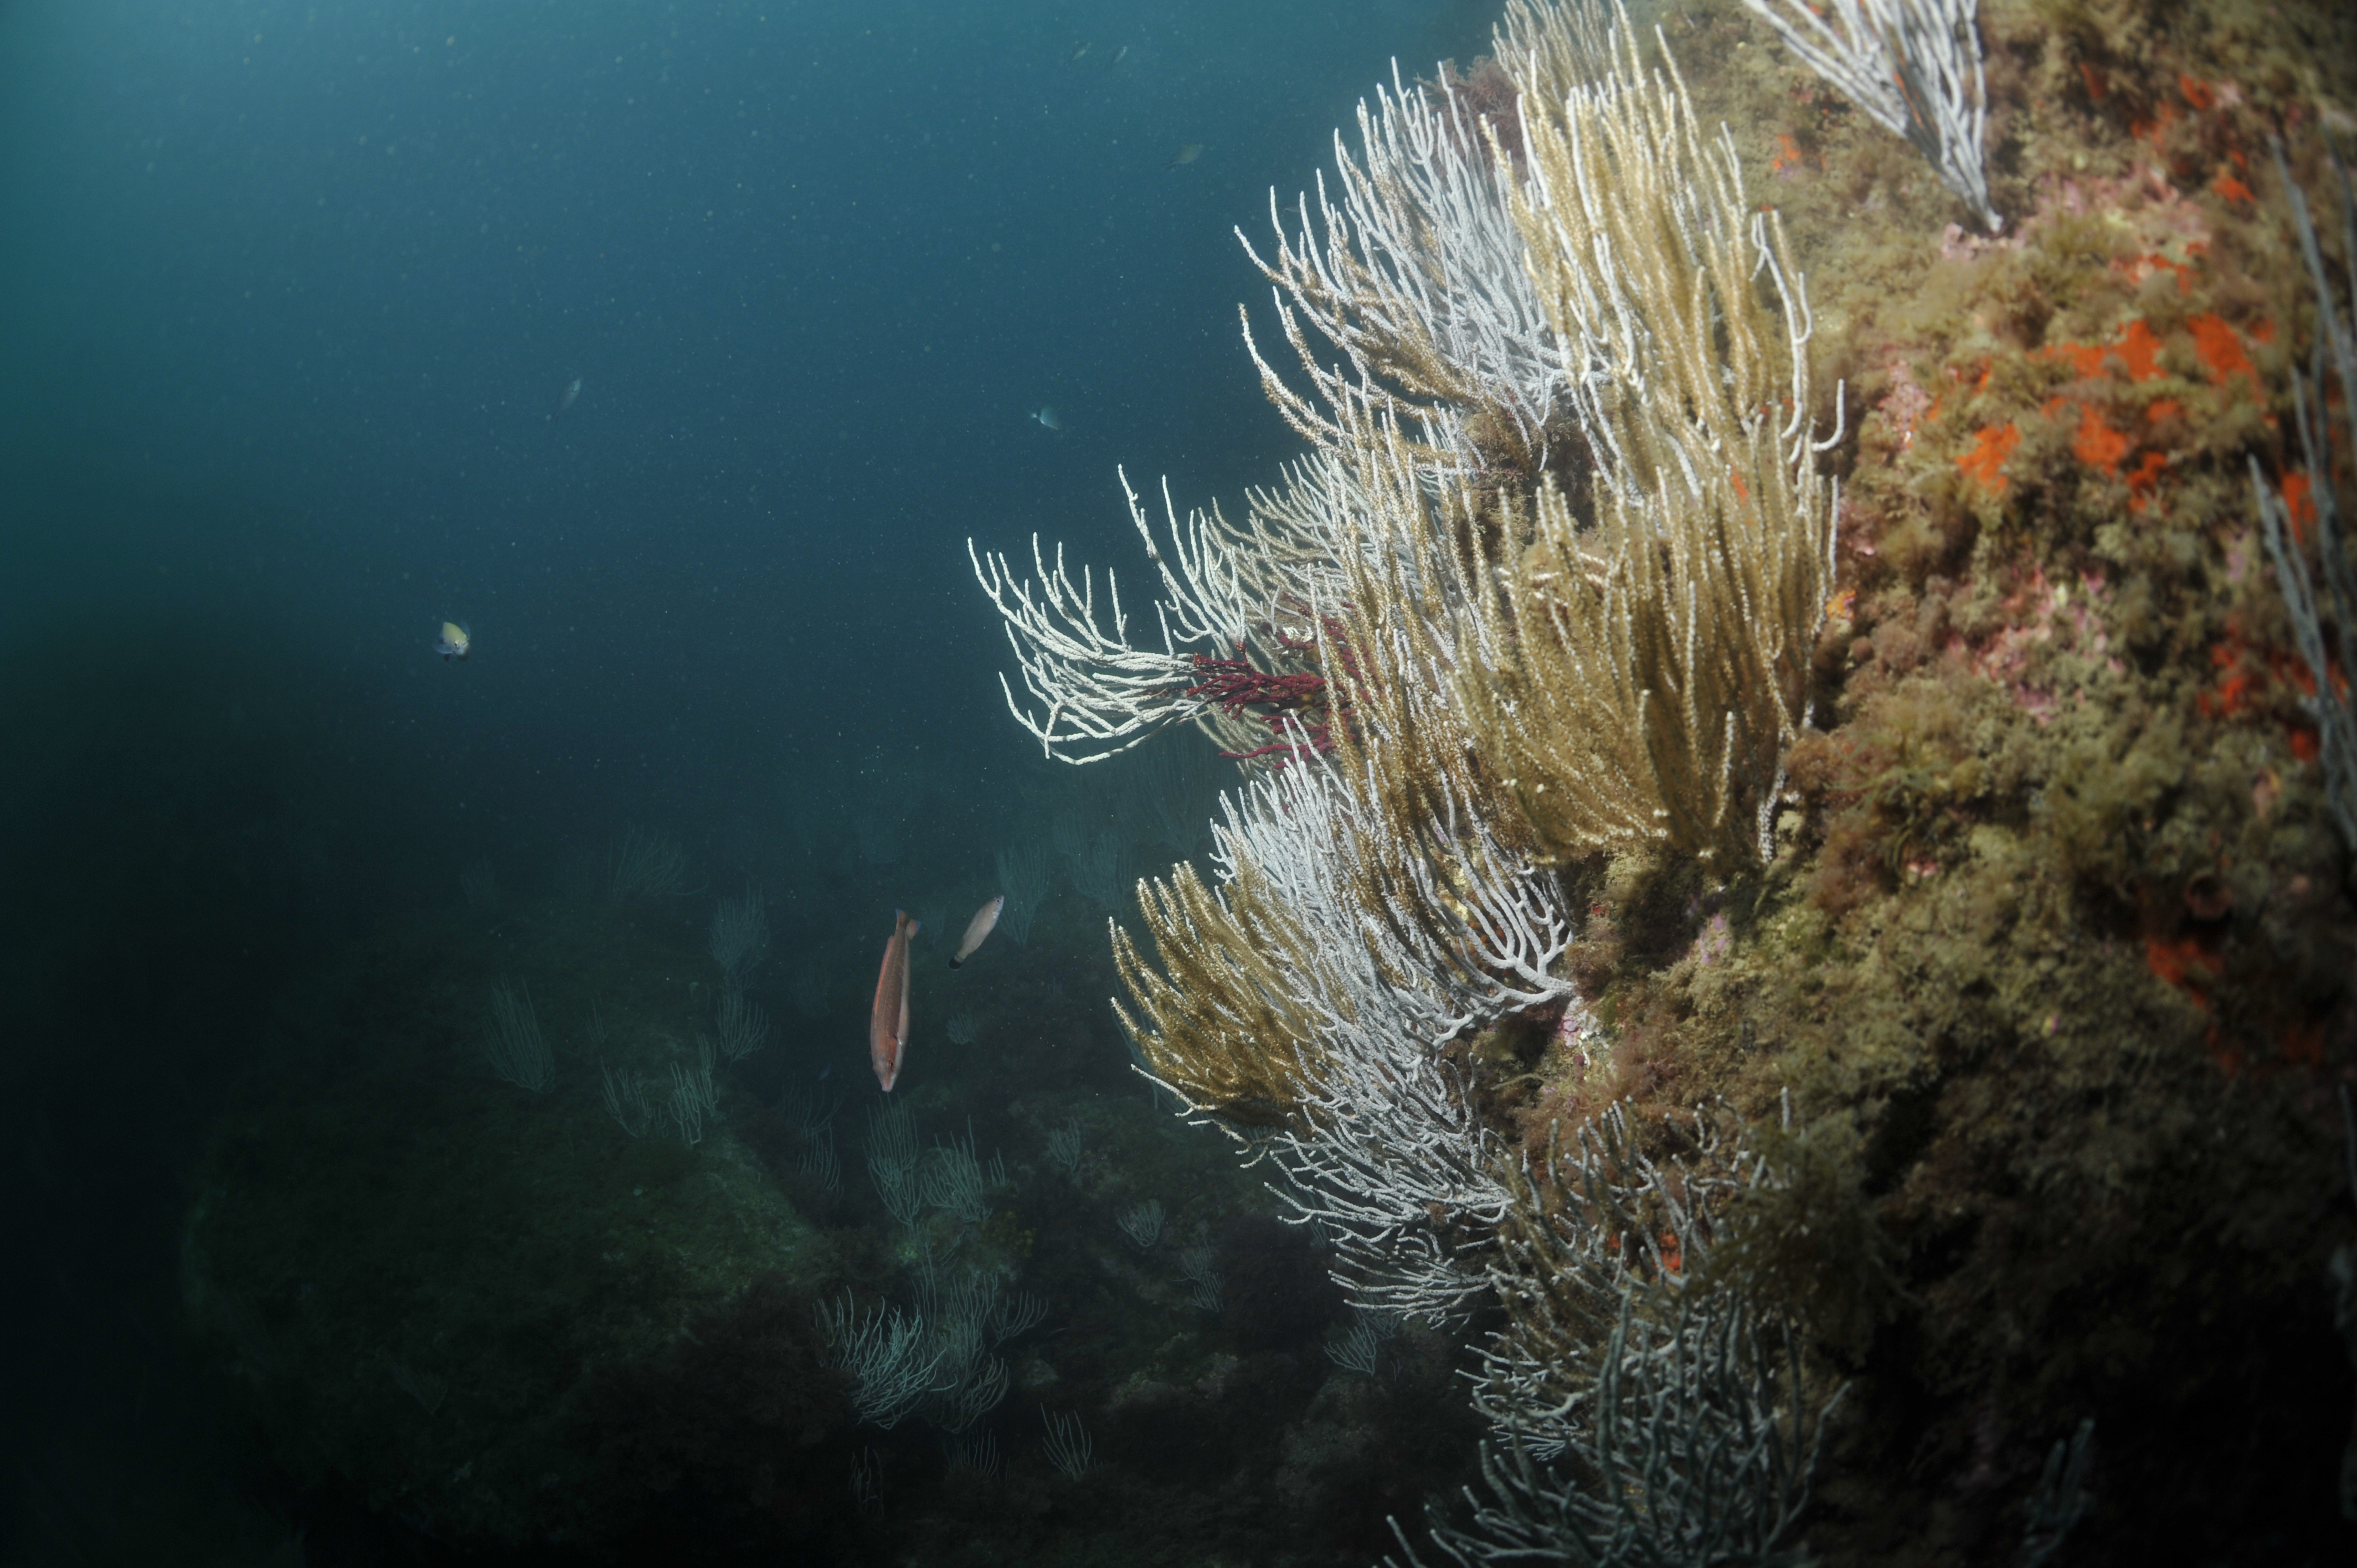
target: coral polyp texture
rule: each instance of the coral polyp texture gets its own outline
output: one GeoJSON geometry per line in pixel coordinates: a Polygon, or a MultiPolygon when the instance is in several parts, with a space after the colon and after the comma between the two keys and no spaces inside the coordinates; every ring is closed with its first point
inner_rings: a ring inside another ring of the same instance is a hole
{"type": "Polygon", "coordinates": [[[2330,7],[1837,6],[1855,71],[1794,54],[1801,9],[1692,5],[1641,28],[1616,9],[1514,3],[1485,62],[1382,91],[1262,263],[1296,368],[1253,350],[1268,394],[1309,449],[1241,513],[1131,510],[1161,596],[1123,606],[1035,547],[1036,585],[977,552],[1031,695],[1016,712],[1049,753],[1082,764],[1134,745],[1212,746],[1243,761],[1211,861],[1142,885],[1137,926],[1112,930],[1143,1069],[1274,1171],[1357,1305],[1460,1334],[1482,1352],[1487,1495],[1434,1513],[1432,1546],[1455,1561],[1748,1561],[1803,1549],[1828,1563],[2050,1559],[2068,1541],[2122,1562],[2346,1548],[2337,1489],[2352,1398],[2326,1262],[2353,1231],[2336,1088],[2357,1079],[2356,931],[2338,746],[2350,713],[2343,544],[2352,219],[2331,144],[2357,130],[2357,49],[2330,7]]]}

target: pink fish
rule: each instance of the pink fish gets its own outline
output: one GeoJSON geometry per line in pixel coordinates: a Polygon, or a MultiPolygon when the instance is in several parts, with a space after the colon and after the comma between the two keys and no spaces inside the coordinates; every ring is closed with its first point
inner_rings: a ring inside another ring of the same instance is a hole
{"type": "Polygon", "coordinates": [[[973,917],[950,963],[952,969],[959,967],[990,936],[999,918],[1006,898],[1003,894],[984,904],[973,917]]]}
{"type": "Polygon", "coordinates": [[[871,1065],[884,1091],[889,1093],[897,1081],[909,1033],[909,941],[920,929],[920,923],[897,909],[894,933],[886,944],[870,1022],[871,1065]]]}

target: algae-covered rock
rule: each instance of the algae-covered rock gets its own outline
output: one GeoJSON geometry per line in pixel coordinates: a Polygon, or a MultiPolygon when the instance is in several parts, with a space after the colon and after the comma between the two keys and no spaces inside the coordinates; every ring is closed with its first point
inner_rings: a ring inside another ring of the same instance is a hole
{"type": "Polygon", "coordinates": [[[1813,727],[1790,751],[1772,855],[1717,885],[1674,858],[1586,868],[1592,918],[1573,953],[1588,1032],[1560,1031],[1538,1062],[1474,1058],[1531,1156],[1617,1101],[1667,1150],[1694,1106],[1717,1106],[1758,1130],[1771,1180],[1740,1205],[1740,1236],[1711,1265],[1796,1313],[1820,1358],[1853,1382],[1827,1446],[1807,1545],[1826,1563],[2009,1560],[2054,1447],[2093,1420],[2101,1520],[2070,1548],[2124,1561],[2300,1559],[2288,1543],[2328,1536],[2351,1391],[2320,1284],[2348,1220],[2339,1089],[2357,1072],[2357,914],[2348,847],[2330,831],[2318,739],[2278,583],[2258,543],[2251,472],[2296,476],[2290,380],[2314,329],[2274,139],[2297,186],[2328,188],[2320,122],[2344,125],[2349,57],[2324,6],[2272,6],[2263,28],[2233,5],[2033,5],[1982,4],[2000,236],[1967,234],[1927,166],[1832,99],[1806,66],[1732,6],[1693,8],[1663,27],[1701,98],[1728,123],[1803,255],[1821,352],[1846,388],[1838,562],[1816,659],[1813,727]]]}
{"type": "Polygon", "coordinates": [[[190,1322],[251,1397],[270,1455],[298,1487],[350,1496],[447,1541],[594,1542],[625,1537],[666,1493],[694,1492],[713,1517],[793,1514],[815,1449],[848,1421],[841,1374],[823,1369],[811,1307],[837,1273],[834,1251],[731,1126],[758,1113],[721,1065],[714,1072],[718,1105],[692,1145],[666,1113],[673,1069],[698,1071],[697,1027],[710,1027],[712,964],[660,927],[613,906],[555,906],[417,929],[367,946],[304,998],[264,1051],[252,1093],[216,1127],[184,1225],[183,1285],[190,1322]],[[524,993],[554,1059],[554,1086],[538,1094],[493,1075],[482,1048],[500,977],[524,993]],[[609,1079],[628,1109],[636,1084],[657,1114],[633,1137],[605,1102],[609,1079]]]}

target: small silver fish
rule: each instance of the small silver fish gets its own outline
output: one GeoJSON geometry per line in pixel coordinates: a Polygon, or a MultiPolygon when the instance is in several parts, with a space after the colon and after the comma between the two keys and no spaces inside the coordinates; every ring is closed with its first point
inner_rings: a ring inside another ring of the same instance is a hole
{"type": "Polygon", "coordinates": [[[950,963],[952,969],[959,967],[988,939],[997,923],[1006,897],[1002,894],[984,904],[974,915],[950,963]]]}
{"type": "Polygon", "coordinates": [[[584,378],[576,377],[564,390],[556,405],[550,417],[553,419],[565,413],[572,407],[581,392],[584,383],[584,378]]]}
{"type": "Polygon", "coordinates": [[[1052,432],[1060,433],[1065,429],[1058,411],[1050,405],[1042,405],[1028,415],[1045,428],[1052,432]]]}
{"type": "Polygon", "coordinates": [[[447,660],[454,658],[463,660],[468,657],[471,645],[471,632],[465,623],[446,621],[442,624],[439,640],[436,645],[436,650],[447,660]]]}

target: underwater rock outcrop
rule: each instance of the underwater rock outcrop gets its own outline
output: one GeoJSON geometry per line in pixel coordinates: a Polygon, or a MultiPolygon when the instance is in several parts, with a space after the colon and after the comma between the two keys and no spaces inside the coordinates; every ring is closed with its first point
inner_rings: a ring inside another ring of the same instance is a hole
{"type": "MultiPolygon", "coordinates": [[[[1647,38],[1594,5],[1512,6],[1494,64],[1377,96],[1331,199],[1306,201],[1269,267],[1299,371],[1263,381],[1311,451],[1236,524],[1216,510],[1155,530],[1132,502],[1160,590],[1162,647],[1130,640],[1043,551],[1036,587],[976,557],[1021,656],[1033,736],[1076,763],[1190,724],[1259,770],[1228,800],[1211,880],[1183,867],[1141,889],[1142,929],[1114,930],[1134,1039],[1151,1073],[1280,1173],[1356,1302],[1454,1326],[1498,1296],[1516,1306],[1480,1391],[1494,1429],[1488,1501],[1434,1520],[1449,1552],[1542,1550],[1598,1561],[1641,1539],[1668,1563],[1797,1549],[1837,1563],[1988,1560],[2072,1546],[2115,1561],[2348,1549],[2334,1485],[2352,1402],[2326,1262],[2352,1229],[2336,1089],[2357,1078],[2357,921],[2311,708],[2357,628],[2332,627],[2320,678],[2301,656],[2261,539],[2252,466],[2297,504],[2305,455],[2286,444],[2290,376],[2343,295],[2309,280],[2267,147],[2284,131],[2290,181],[2324,191],[2327,141],[2350,132],[2357,68],[2329,7],[2173,10],[2116,3],[1981,9],[1987,145],[1966,201],[1734,5],[1684,8],[1647,38]],[[1644,1385],[1691,1392],[1690,1423],[1625,1469],[1604,1415],[1644,1385]],[[1631,1139],[1610,1163],[1563,1157],[1608,1124],[1631,1139]],[[1743,1539],[1681,1532],[1736,1517],[1762,1522],[1743,1539]],[[1704,1357],[1713,1334],[1775,1353],[1704,1357]],[[1749,1442],[1774,1462],[1711,1467],[1749,1442]]],[[[2324,268],[2357,264],[2319,225],[2324,268]]]]}

